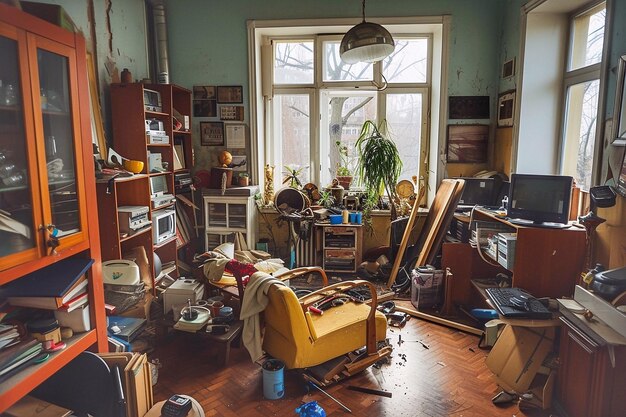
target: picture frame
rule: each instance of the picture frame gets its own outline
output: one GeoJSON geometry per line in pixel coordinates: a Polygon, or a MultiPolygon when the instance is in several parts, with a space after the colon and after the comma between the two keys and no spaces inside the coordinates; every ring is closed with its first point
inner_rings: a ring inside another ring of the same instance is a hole
{"type": "Polygon", "coordinates": [[[220,120],[244,121],[244,107],[242,106],[220,105],[220,120]]]}
{"type": "Polygon", "coordinates": [[[616,88],[615,93],[615,98],[613,116],[613,138],[612,142],[614,143],[618,141],[622,143],[626,143],[626,55],[622,55],[619,59],[618,63],[616,88]]]}
{"type": "Polygon", "coordinates": [[[217,100],[193,100],[193,111],[194,117],[217,117],[217,100]]]}
{"type": "Polygon", "coordinates": [[[247,170],[247,156],[245,155],[232,155],[233,160],[232,158],[233,171],[242,172],[246,172],[247,170]]]}
{"type": "Polygon", "coordinates": [[[464,124],[460,125],[448,125],[447,150],[447,163],[483,163],[487,162],[488,156],[488,142],[490,126],[483,124],[464,124]]]}
{"type": "Polygon", "coordinates": [[[202,100],[207,99],[216,100],[216,86],[194,85],[193,88],[193,100],[202,100]]]}
{"type": "Polygon", "coordinates": [[[225,125],[225,133],[226,147],[230,149],[246,148],[247,129],[247,125],[243,123],[229,123],[225,125]]]}
{"type": "Polygon", "coordinates": [[[514,123],[515,99],[515,90],[511,90],[503,93],[499,95],[498,100],[498,116],[497,123],[498,127],[512,127],[514,123]]]}
{"type": "Polygon", "coordinates": [[[449,96],[449,119],[490,119],[490,96],[449,96]]]}
{"type": "Polygon", "coordinates": [[[224,103],[243,103],[243,86],[217,86],[217,102],[221,104],[224,103]]]}
{"type": "Polygon", "coordinates": [[[509,78],[515,75],[515,61],[516,63],[515,57],[514,57],[509,60],[505,61],[502,66],[502,78],[505,79],[509,78]]]}
{"type": "Polygon", "coordinates": [[[200,129],[200,133],[201,145],[206,146],[224,146],[224,122],[199,122],[200,129]]]}

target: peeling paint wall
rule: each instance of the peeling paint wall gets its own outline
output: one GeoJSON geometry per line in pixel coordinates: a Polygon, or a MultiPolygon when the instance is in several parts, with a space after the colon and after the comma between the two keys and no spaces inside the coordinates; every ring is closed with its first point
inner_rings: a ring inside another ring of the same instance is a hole
{"type": "MultiPolygon", "coordinates": [[[[46,0],[37,2],[55,4],[63,7],[78,28],[85,36],[87,43],[87,47],[92,53],[95,44],[101,100],[107,133],[111,132],[110,125],[110,113],[108,101],[108,87],[111,82],[119,82],[119,75],[124,68],[128,68],[132,73],[134,78],[139,80],[149,76],[149,70],[146,41],[145,4],[143,0],[46,0]],[[89,13],[92,4],[93,12],[89,13]],[[95,43],[93,38],[95,32],[95,43]],[[93,18],[89,17],[93,13],[93,18]]],[[[110,133],[106,137],[111,140],[110,133]]]]}

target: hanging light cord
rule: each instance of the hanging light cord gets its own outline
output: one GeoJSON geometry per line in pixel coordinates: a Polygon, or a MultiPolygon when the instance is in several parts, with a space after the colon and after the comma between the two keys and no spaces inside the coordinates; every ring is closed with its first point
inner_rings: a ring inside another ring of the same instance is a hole
{"type": "Polygon", "coordinates": [[[365,23],[365,0],[363,0],[362,3],[362,15],[363,23],[365,23]]]}
{"type": "Polygon", "coordinates": [[[375,81],[371,81],[372,85],[373,85],[376,87],[377,91],[381,91],[385,90],[388,86],[388,82],[384,74],[381,74],[383,81],[382,85],[379,84],[375,81]]]}

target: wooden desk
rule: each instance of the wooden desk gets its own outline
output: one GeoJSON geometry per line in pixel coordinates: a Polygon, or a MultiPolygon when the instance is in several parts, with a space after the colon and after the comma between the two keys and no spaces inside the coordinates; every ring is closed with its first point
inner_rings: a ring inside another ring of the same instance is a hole
{"type": "MultiPolygon", "coordinates": [[[[506,220],[498,217],[492,212],[476,209],[473,215],[474,220],[497,222],[508,226],[517,233],[515,252],[515,264],[507,273],[512,276],[512,286],[522,288],[534,296],[555,298],[572,295],[576,283],[583,267],[586,244],[586,230],[571,227],[567,229],[554,229],[534,227],[526,227],[512,224],[506,220]]],[[[468,291],[470,279],[483,278],[494,278],[497,272],[507,272],[504,268],[498,265],[489,265],[477,255],[477,250],[464,243],[443,243],[442,267],[449,267],[454,275],[453,282],[462,286],[462,291],[468,291]]],[[[455,300],[469,301],[470,293],[458,294],[458,290],[453,292],[455,300]]]]}

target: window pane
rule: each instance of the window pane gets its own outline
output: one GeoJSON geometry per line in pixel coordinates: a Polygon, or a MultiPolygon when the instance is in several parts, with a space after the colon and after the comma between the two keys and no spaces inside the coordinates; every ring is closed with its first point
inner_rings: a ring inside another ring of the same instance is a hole
{"type": "Polygon", "coordinates": [[[572,44],[572,48],[570,60],[570,70],[573,70],[601,62],[602,56],[606,10],[604,3],[588,12],[574,19],[573,23],[572,44]]]}
{"type": "Polygon", "coordinates": [[[411,179],[412,176],[419,176],[420,151],[423,104],[422,98],[422,94],[417,93],[411,94],[388,94],[387,99],[386,116],[392,137],[398,148],[403,165],[403,167],[400,178],[405,179],[411,179]]]}
{"type": "Polygon", "coordinates": [[[302,42],[275,42],[274,63],[274,84],[313,84],[313,73],[314,45],[312,41],[302,42]]]}
{"type": "Polygon", "coordinates": [[[288,171],[300,171],[298,178],[303,185],[311,180],[310,169],[310,116],[309,96],[305,94],[293,95],[276,95],[274,99],[274,132],[278,136],[275,143],[280,144],[281,150],[279,157],[281,166],[276,168],[276,172],[282,172],[281,180],[275,179],[275,186],[279,188],[288,171]]]}
{"type": "Polygon", "coordinates": [[[376,120],[376,98],[374,92],[361,93],[349,92],[324,91],[321,98],[321,115],[322,113],[320,132],[321,137],[320,144],[320,153],[325,156],[320,160],[322,169],[321,176],[322,185],[327,185],[337,174],[338,167],[345,166],[355,179],[352,184],[356,184],[356,166],[358,158],[355,145],[360,133],[361,127],[366,120],[376,120]],[[344,149],[344,154],[340,155],[340,147],[344,149]]]}
{"type": "Polygon", "coordinates": [[[395,49],[393,53],[383,61],[383,73],[388,83],[425,83],[427,79],[428,40],[424,38],[420,39],[395,39],[395,49]]]}
{"type": "Polygon", "coordinates": [[[323,81],[366,81],[373,80],[373,65],[370,63],[345,64],[340,58],[339,51],[340,41],[328,41],[323,43],[323,81]]]}
{"type": "Polygon", "coordinates": [[[562,162],[563,160],[562,174],[574,177],[578,186],[585,190],[590,190],[593,161],[598,104],[599,90],[599,80],[592,81],[570,86],[567,92],[567,101],[565,127],[565,136],[562,162]]]}

